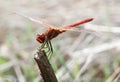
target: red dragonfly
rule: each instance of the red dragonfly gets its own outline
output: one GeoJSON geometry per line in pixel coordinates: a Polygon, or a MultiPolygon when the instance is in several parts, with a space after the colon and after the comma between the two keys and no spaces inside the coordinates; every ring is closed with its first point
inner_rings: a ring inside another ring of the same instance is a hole
{"type": "Polygon", "coordinates": [[[53,52],[51,41],[51,39],[55,38],[55,37],[64,32],[69,31],[77,31],[72,29],[73,28],[79,25],[89,22],[93,20],[93,18],[88,18],[74,23],[63,27],[63,28],[56,27],[51,25],[49,25],[38,20],[36,20],[32,18],[19,13],[17,13],[17,14],[22,16],[34,22],[41,24],[43,26],[47,27],[47,29],[45,30],[46,31],[40,34],[37,34],[36,40],[40,43],[42,44],[40,49],[48,48],[49,55],[50,54],[54,53],[53,52]]]}

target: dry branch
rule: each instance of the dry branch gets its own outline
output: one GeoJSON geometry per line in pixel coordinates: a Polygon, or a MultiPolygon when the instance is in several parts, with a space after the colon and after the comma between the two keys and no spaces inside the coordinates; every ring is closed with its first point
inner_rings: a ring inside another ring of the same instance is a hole
{"type": "Polygon", "coordinates": [[[50,64],[48,59],[47,58],[45,51],[44,51],[40,49],[39,50],[37,53],[38,54],[35,54],[34,58],[38,65],[40,72],[41,70],[41,75],[44,81],[45,82],[58,82],[53,70],[50,64]]]}

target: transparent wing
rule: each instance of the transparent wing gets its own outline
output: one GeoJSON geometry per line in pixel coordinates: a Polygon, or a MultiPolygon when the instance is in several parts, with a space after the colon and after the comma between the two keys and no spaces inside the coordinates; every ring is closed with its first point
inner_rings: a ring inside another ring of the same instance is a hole
{"type": "Polygon", "coordinates": [[[89,30],[83,29],[85,28],[81,29],[72,29],[74,28],[70,29],[66,29],[62,28],[62,30],[66,31],[77,32],[83,32],[91,34],[96,36],[100,38],[101,36],[101,34],[100,33],[89,30]]]}
{"type": "Polygon", "coordinates": [[[89,22],[93,20],[93,18],[88,18],[84,20],[82,20],[78,22],[76,22],[72,24],[65,26],[61,28],[54,26],[50,25],[39,20],[37,20],[33,18],[20,13],[14,11],[13,13],[14,13],[23,17],[29,20],[39,24],[43,26],[48,28],[48,27],[61,30],[67,31],[80,32],[85,31],[83,29],[81,30],[75,29],[77,30],[73,29],[73,28],[79,25],[89,22]]]}
{"type": "Polygon", "coordinates": [[[48,27],[55,28],[55,26],[50,25],[39,20],[37,20],[31,17],[25,15],[17,12],[12,12],[23,17],[29,20],[39,24],[45,27],[48,27]]]}
{"type": "Polygon", "coordinates": [[[70,31],[77,32],[81,32],[81,29],[77,29],[69,28],[71,29],[67,28],[57,28],[64,31],[70,31]]]}

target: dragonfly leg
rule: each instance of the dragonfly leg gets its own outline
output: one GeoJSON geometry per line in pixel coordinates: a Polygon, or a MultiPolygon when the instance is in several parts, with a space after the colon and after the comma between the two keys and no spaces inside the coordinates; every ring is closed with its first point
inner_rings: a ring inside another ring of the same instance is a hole
{"type": "Polygon", "coordinates": [[[53,50],[52,45],[50,40],[48,40],[48,48],[49,46],[48,51],[48,58],[50,59],[53,53],[53,50]]]}
{"type": "Polygon", "coordinates": [[[47,40],[46,44],[47,50],[46,52],[48,53],[48,57],[50,60],[51,55],[53,54],[53,50],[52,45],[50,40],[47,40]]]}
{"type": "Polygon", "coordinates": [[[40,48],[40,49],[44,49],[48,47],[47,46],[46,44],[48,43],[48,39],[49,38],[45,37],[45,40],[42,44],[40,48]]]}
{"type": "Polygon", "coordinates": [[[42,50],[47,49],[46,53],[48,53],[48,58],[51,57],[51,56],[53,53],[52,45],[50,40],[46,37],[45,41],[44,42],[41,46],[40,49],[44,49],[42,50]]]}

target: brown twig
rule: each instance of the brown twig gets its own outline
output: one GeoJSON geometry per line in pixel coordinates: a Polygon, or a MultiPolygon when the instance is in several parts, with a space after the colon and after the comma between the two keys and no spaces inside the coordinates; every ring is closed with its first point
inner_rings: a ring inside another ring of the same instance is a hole
{"type": "Polygon", "coordinates": [[[44,50],[39,49],[37,53],[38,54],[35,54],[34,58],[37,63],[38,66],[40,71],[41,71],[41,75],[44,81],[45,82],[58,82],[53,70],[50,64],[48,59],[47,58],[46,54],[44,50]]]}

